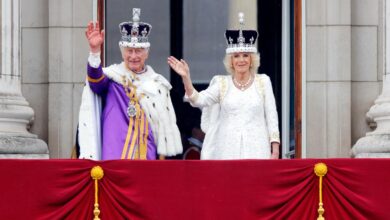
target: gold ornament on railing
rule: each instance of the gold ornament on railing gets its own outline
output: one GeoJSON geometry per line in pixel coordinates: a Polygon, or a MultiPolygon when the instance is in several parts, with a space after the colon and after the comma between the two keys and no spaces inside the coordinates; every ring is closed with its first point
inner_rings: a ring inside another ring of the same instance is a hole
{"type": "Polygon", "coordinates": [[[323,176],[325,176],[327,172],[327,168],[326,164],[322,163],[316,163],[314,169],[315,174],[319,177],[319,203],[318,216],[317,220],[324,220],[325,218],[324,219],[323,215],[325,211],[323,207],[322,194],[322,180],[323,176]]]}
{"type": "Polygon", "coordinates": [[[93,214],[94,212],[94,220],[100,220],[99,215],[100,213],[98,201],[98,180],[102,179],[104,175],[103,169],[99,166],[94,166],[91,170],[91,176],[94,181],[95,191],[95,200],[93,214]]]}

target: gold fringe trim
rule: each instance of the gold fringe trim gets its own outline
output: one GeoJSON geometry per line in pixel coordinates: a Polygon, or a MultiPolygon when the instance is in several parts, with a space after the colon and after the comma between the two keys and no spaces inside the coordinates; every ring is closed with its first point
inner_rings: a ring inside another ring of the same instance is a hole
{"type": "Polygon", "coordinates": [[[94,83],[98,83],[99,82],[105,78],[105,76],[103,73],[102,76],[97,79],[92,78],[88,76],[87,75],[87,80],[90,82],[94,83]]]}
{"type": "Polygon", "coordinates": [[[94,166],[91,170],[91,176],[94,181],[95,191],[95,200],[93,214],[94,212],[94,220],[100,220],[99,215],[100,213],[98,201],[98,180],[102,179],[104,175],[104,173],[103,169],[99,166],[94,166]]]}
{"type": "Polygon", "coordinates": [[[322,191],[322,180],[325,175],[326,175],[327,171],[327,167],[325,163],[316,163],[314,169],[315,174],[319,177],[319,203],[318,216],[317,220],[324,220],[323,213],[324,215],[325,209],[323,208],[322,191]]]}

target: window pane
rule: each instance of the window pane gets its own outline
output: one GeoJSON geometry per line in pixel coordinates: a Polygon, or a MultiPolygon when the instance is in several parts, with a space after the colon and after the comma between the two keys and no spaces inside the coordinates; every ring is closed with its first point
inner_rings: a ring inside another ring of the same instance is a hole
{"type": "Polygon", "coordinates": [[[245,28],[257,29],[257,0],[246,0],[244,5],[241,1],[231,0],[216,0],[212,1],[206,0],[184,0],[183,5],[183,56],[189,62],[191,69],[191,77],[196,84],[208,83],[213,76],[219,74],[227,74],[223,64],[223,59],[225,55],[226,43],[224,35],[226,28],[238,29],[238,12],[245,12],[245,28]]]}
{"type": "Polygon", "coordinates": [[[222,61],[225,54],[226,43],[224,33],[227,27],[228,19],[228,5],[226,0],[215,0],[211,1],[207,0],[184,0],[183,5],[183,56],[189,63],[191,70],[191,77],[194,83],[208,83],[213,75],[221,74],[225,74],[225,70],[222,61]]]}

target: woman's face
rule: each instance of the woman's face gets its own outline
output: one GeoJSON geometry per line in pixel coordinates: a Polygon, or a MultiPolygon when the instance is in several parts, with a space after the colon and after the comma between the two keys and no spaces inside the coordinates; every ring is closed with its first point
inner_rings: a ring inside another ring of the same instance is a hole
{"type": "Polygon", "coordinates": [[[250,53],[240,52],[238,53],[236,53],[232,54],[232,62],[233,68],[235,73],[241,73],[241,74],[245,73],[249,73],[249,71],[251,64],[251,58],[250,53]]]}

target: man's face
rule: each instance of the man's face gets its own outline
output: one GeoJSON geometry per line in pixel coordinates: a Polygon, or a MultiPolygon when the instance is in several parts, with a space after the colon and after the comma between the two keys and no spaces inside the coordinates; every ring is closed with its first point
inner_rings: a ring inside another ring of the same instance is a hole
{"type": "Polygon", "coordinates": [[[121,49],[122,53],[122,57],[127,67],[132,71],[136,73],[137,73],[143,70],[144,69],[145,61],[147,60],[148,56],[148,50],[144,48],[127,48],[127,47],[121,49]]]}

